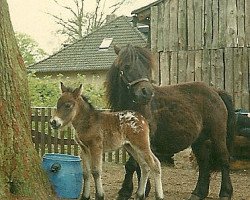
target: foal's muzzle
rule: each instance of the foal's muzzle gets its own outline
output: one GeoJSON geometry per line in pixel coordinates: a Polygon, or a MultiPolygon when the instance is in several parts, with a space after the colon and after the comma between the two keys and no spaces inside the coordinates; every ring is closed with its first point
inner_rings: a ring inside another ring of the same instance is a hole
{"type": "Polygon", "coordinates": [[[52,119],[51,118],[50,123],[51,127],[54,129],[59,129],[62,125],[58,120],[52,119]]]}

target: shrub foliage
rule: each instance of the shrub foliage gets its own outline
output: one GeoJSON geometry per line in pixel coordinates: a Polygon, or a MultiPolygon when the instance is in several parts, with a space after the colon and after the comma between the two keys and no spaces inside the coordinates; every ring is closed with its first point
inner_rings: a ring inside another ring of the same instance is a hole
{"type": "Polygon", "coordinates": [[[106,106],[104,95],[104,87],[102,86],[94,85],[86,83],[86,80],[84,75],[77,75],[77,79],[72,79],[68,77],[62,76],[64,75],[58,75],[55,79],[50,76],[46,76],[42,78],[38,78],[34,73],[32,73],[28,75],[29,85],[29,89],[31,104],[34,107],[54,107],[60,95],[60,82],[63,82],[65,85],[73,87],[77,87],[81,84],[83,84],[83,87],[84,95],[88,97],[90,101],[95,107],[100,108],[105,108],[106,106]]]}

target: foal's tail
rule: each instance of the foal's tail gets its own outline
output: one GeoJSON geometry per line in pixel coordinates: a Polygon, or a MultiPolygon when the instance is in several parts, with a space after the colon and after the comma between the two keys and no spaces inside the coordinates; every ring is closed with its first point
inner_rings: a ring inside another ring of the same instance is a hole
{"type": "Polygon", "coordinates": [[[222,90],[219,90],[217,91],[219,95],[223,101],[226,107],[228,112],[227,129],[227,147],[230,155],[232,155],[233,149],[233,145],[235,133],[236,124],[235,109],[233,101],[231,96],[226,92],[222,90]]]}

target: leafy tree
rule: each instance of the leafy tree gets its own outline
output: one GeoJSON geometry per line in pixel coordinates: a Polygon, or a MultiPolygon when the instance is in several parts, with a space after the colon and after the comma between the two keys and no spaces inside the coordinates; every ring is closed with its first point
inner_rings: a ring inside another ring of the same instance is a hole
{"type": "Polygon", "coordinates": [[[0,200],[18,200],[22,199],[39,200],[51,200],[55,199],[48,179],[41,167],[41,160],[36,152],[32,142],[31,135],[30,105],[28,91],[28,83],[26,75],[26,69],[22,58],[18,48],[10,18],[7,0],[0,0],[0,82],[0,159],[0,200]]]}
{"type": "MultiPolygon", "coordinates": [[[[103,25],[106,19],[106,15],[104,11],[106,8],[106,0],[96,0],[95,10],[92,12],[85,12],[84,9],[84,0],[71,0],[73,4],[73,6],[72,7],[68,6],[65,5],[65,1],[61,0],[54,0],[55,3],[71,15],[72,16],[66,19],[64,17],[49,13],[48,14],[52,16],[55,20],[55,21],[61,28],[57,31],[58,33],[66,36],[67,38],[66,42],[71,43],[82,38],[87,34],[91,32],[99,27],[103,25]]],[[[123,4],[130,2],[130,0],[116,0],[116,3],[109,7],[109,13],[107,14],[111,15],[115,13],[123,4]]]]}
{"type": "Polygon", "coordinates": [[[44,58],[48,55],[44,50],[40,48],[37,42],[28,35],[24,33],[17,33],[15,34],[17,42],[26,66],[28,66],[37,62],[43,59],[44,58]]]}

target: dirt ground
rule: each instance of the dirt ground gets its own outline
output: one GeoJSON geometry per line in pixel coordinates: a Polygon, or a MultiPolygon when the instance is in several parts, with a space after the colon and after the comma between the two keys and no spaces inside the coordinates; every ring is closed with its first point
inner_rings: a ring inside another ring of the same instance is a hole
{"type": "MultiPolygon", "coordinates": [[[[184,200],[188,199],[193,189],[194,189],[197,177],[197,171],[193,168],[191,163],[188,160],[188,152],[182,152],[175,156],[175,167],[166,166],[162,166],[162,179],[165,199],[172,200],[184,200]]],[[[104,163],[103,170],[103,181],[105,193],[105,199],[110,200],[115,200],[117,193],[121,186],[123,180],[124,174],[124,169],[123,165],[119,164],[109,163],[104,163]]],[[[250,200],[250,170],[242,170],[238,171],[231,171],[231,177],[234,189],[234,193],[233,200],[250,200]]],[[[207,200],[217,200],[220,186],[220,173],[212,174],[211,180],[209,198],[208,196],[207,200]]],[[[151,189],[150,195],[148,199],[154,199],[154,186],[151,189]]],[[[92,187],[92,198],[94,195],[94,188],[92,187]]],[[[151,180],[151,184],[153,185],[155,181],[151,180]]],[[[136,178],[134,181],[136,185],[136,178]]],[[[134,192],[137,191],[135,187],[134,192]]],[[[92,186],[94,183],[92,181],[92,186]]]]}

